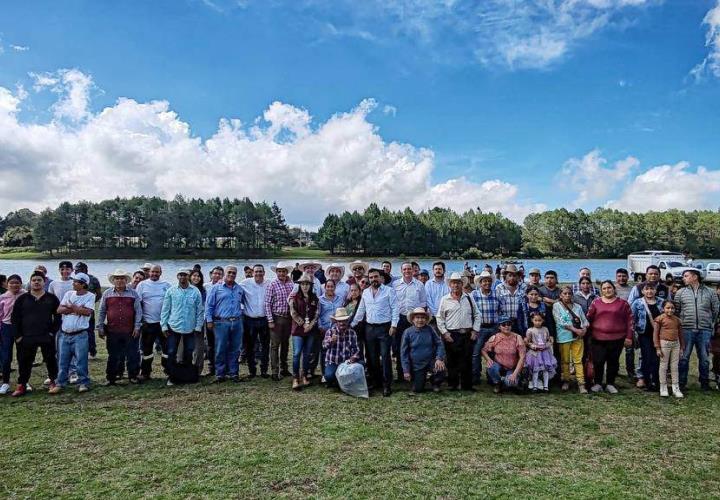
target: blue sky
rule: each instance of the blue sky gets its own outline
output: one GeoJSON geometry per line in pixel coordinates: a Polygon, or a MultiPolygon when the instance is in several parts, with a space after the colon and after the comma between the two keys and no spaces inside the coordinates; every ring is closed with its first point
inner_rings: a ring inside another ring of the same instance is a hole
{"type": "MultiPolygon", "coordinates": [[[[427,192],[418,196],[435,201],[459,195],[458,210],[478,206],[504,211],[517,220],[534,208],[568,206],[590,209],[605,204],[629,210],[677,208],[718,208],[716,192],[720,191],[720,70],[719,42],[707,36],[718,28],[707,19],[717,1],[601,0],[562,0],[522,3],[494,0],[482,4],[460,0],[401,0],[396,3],[313,0],[282,1],[176,0],[111,2],[84,1],[4,2],[0,9],[0,84],[17,100],[12,115],[16,134],[0,129],[0,140],[18,155],[17,135],[29,134],[33,124],[81,143],[102,158],[97,166],[73,155],[63,156],[64,170],[127,184],[128,193],[172,195],[171,189],[190,195],[212,195],[212,190],[193,190],[191,181],[168,183],[162,172],[152,177],[149,188],[111,160],[96,137],[99,113],[127,97],[137,104],[165,101],[176,122],[189,126],[186,139],[214,137],[221,119],[240,119],[246,133],[273,102],[281,102],[279,128],[292,129],[298,110],[313,116],[303,134],[311,136],[336,114],[352,114],[364,99],[376,100],[370,111],[360,113],[361,125],[347,124],[347,134],[381,141],[383,145],[346,162],[336,173],[349,179],[357,169],[370,168],[376,177],[386,169],[413,176],[406,188],[427,192]],[[638,188],[678,190],[658,199],[633,200],[638,188]],[[389,149],[394,142],[404,147],[413,167],[408,171],[389,149]],[[80,110],[76,115],[59,113],[56,103],[64,99],[80,110]],[[80,87],[63,70],[88,78],[80,87]],[[692,197],[699,185],[710,191],[704,196],[692,197]],[[376,155],[386,163],[367,167],[376,155]],[[42,85],[39,75],[53,80],[42,85]]],[[[271,171],[233,158],[246,152],[231,144],[223,155],[230,168],[217,175],[269,175],[313,168],[312,154],[333,139],[317,136],[323,144],[284,149],[281,154],[295,157],[271,171]]],[[[373,197],[340,195],[348,184],[335,183],[332,191],[321,192],[317,210],[302,212],[295,222],[310,225],[331,209],[361,208],[373,197]]],[[[6,180],[0,192],[8,207],[54,203],[63,196],[13,200],[6,180]]],[[[243,187],[245,180],[227,193],[282,200],[287,192],[243,187]]],[[[132,153],[134,163],[152,162],[157,154],[146,135],[132,153]]],[[[423,208],[419,200],[390,190],[378,199],[395,208],[403,204],[423,208]]],[[[47,160],[29,154],[21,160],[0,162],[0,170],[18,175],[28,164],[47,160]]],[[[132,109],[124,118],[123,134],[145,126],[144,110],[132,109]]],[[[285,146],[299,137],[280,134],[270,137],[271,146],[285,146]]],[[[165,161],[177,162],[186,142],[173,140],[181,145],[165,161]]],[[[83,198],[83,189],[66,193],[69,199],[83,198]]],[[[51,164],[38,171],[54,180],[51,164]]],[[[177,176],[192,174],[192,165],[186,165],[177,176]]],[[[306,190],[290,191],[290,197],[305,197],[306,190]]],[[[271,147],[255,157],[279,153],[271,147]]],[[[105,193],[88,190],[92,199],[105,193]]],[[[335,174],[331,164],[323,175],[335,174]]],[[[299,204],[285,202],[286,211],[299,204]]],[[[329,159],[318,152],[321,164],[329,159]]],[[[153,110],[153,120],[164,112],[153,110]]]]}

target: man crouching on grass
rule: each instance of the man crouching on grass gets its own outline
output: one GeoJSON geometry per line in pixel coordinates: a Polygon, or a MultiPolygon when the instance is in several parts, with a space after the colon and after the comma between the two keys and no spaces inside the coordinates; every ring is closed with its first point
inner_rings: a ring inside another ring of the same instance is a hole
{"type": "Polygon", "coordinates": [[[445,349],[442,341],[437,333],[428,324],[430,317],[429,313],[422,308],[416,308],[408,314],[408,320],[412,325],[405,330],[401,346],[401,361],[405,380],[412,382],[411,395],[423,392],[425,387],[427,374],[431,373],[433,392],[439,392],[445,369],[445,349]]]}

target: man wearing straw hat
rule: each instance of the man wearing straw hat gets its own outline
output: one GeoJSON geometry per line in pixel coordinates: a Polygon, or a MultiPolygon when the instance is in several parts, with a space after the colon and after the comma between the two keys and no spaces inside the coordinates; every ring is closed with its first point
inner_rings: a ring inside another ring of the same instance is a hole
{"type": "Polygon", "coordinates": [[[343,303],[345,302],[349,293],[350,286],[345,282],[342,279],[345,273],[345,266],[337,263],[332,263],[326,269],[327,278],[335,282],[335,293],[337,296],[342,298],[343,303]]]}
{"type": "Polygon", "coordinates": [[[474,281],[477,288],[473,291],[471,295],[477,307],[481,322],[478,336],[473,349],[473,359],[472,363],[473,377],[473,383],[480,383],[482,368],[482,356],[481,352],[484,345],[491,336],[498,331],[498,322],[500,315],[500,311],[499,302],[492,288],[494,278],[491,272],[485,269],[479,275],[475,276],[474,281]]]}
{"type": "Polygon", "coordinates": [[[334,386],[336,382],[336,372],[339,365],[345,362],[350,363],[354,363],[360,361],[361,357],[356,333],[349,325],[350,315],[344,307],[336,308],[335,312],[331,317],[332,325],[325,333],[322,346],[325,351],[325,370],[324,375],[328,387],[334,386]]]}
{"type": "Polygon", "coordinates": [[[495,294],[499,301],[500,305],[500,314],[510,318],[513,322],[513,331],[518,331],[518,318],[521,302],[525,300],[525,283],[519,282],[517,267],[513,264],[508,264],[504,270],[504,281],[495,287],[495,294]]]}
{"type": "Polygon", "coordinates": [[[429,326],[430,315],[424,308],[416,308],[407,315],[410,327],[405,330],[401,346],[401,356],[404,375],[404,379],[412,383],[411,394],[416,394],[424,391],[427,375],[432,373],[432,384],[434,392],[439,392],[443,373],[445,369],[445,350],[442,341],[437,333],[429,326]]]}
{"type": "Polygon", "coordinates": [[[131,277],[130,274],[121,269],[118,269],[108,275],[108,279],[113,286],[109,288],[103,293],[100,304],[96,328],[100,337],[106,340],[106,346],[108,353],[108,358],[106,370],[106,385],[115,385],[119,374],[127,362],[128,377],[131,383],[138,383],[139,361],[139,341],[142,311],[140,298],[134,290],[128,288],[127,284],[131,277]]]}
{"type": "Polygon", "coordinates": [[[350,272],[353,274],[346,281],[347,285],[357,284],[359,287],[361,281],[364,277],[368,275],[369,268],[369,264],[362,261],[357,260],[350,263],[349,266],[350,272]]]}
{"type": "Polygon", "coordinates": [[[271,379],[278,382],[282,376],[290,376],[291,374],[288,369],[288,360],[289,342],[291,330],[291,320],[288,300],[293,288],[293,282],[289,274],[293,271],[293,266],[287,263],[280,262],[275,266],[271,266],[271,270],[278,276],[268,284],[265,295],[265,313],[270,331],[270,349],[271,379]]]}
{"type": "Polygon", "coordinates": [[[457,390],[459,385],[462,390],[472,391],[472,365],[473,343],[477,340],[481,322],[481,318],[476,305],[469,295],[463,293],[464,280],[460,273],[454,272],[447,281],[451,292],[442,298],[438,310],[437,325],[445,341],[445,347],[447,355],[448,377],[448,384],[451,390],[457,390]]]}

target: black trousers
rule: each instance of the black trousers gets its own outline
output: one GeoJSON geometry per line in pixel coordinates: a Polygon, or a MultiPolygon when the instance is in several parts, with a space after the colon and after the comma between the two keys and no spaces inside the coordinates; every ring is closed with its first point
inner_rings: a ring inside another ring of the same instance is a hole
{"type": "Polygon", "coordinates": [[[397,329],[392,342],[392,353],[395,359],[395,367],[398,381],[402,381],[404,375],[401,360],[401,348],[403,332],[412,325],[407,320],[406,316],[401,314],[399,318],[397,329]]]}
{"type": "Polygon", "coordinates": [[[473,343],[470,332],[466,333],[461,333],[456,330],[449,330],[449,333],[452,338],[453,342],[444,342],[446,351],[448,375],[447,379],[449,388],[457,388],[459,384],[462,389],[472,389],[472,365],[473,343]]]}
{"type": "Polygon", "coordinates": [[[392,369],[391,350],[392,338],[389,334],[390,323],[376,324],[371,324],[367,323],[365,331],[366,335],[367,351],[367,363],[374,388],[390,388],[392,383],[392,369]]]}
{"type": "Polygon", "coordinates": [[[624,347],[624,339],[607,341],[592,339],[591,347],[592,351],[592,360],[594,371],[594,384],[602,384],[606,366],[607,364],[606,384],[610,385],[614,385],[619,369],[620,356],[624,347]]]}
{"type": "Polygon", "coordinates": [[[106,368],[106,377],[108,381],[115,382],[123,370],[123,366],[127,363],[128,378],[132,379],[137,377],[139,370],[139,361],[140,356],[139,347],[139,339],[133,338],[131,334],[126,334],[106,332],[106,346],[108,353],[108,358],[106,368]]]}
{"type": "Polygon", "coordinates": [[[262,375],[268,372],[270,348],[270,336],[267,317],[254,318],[243,316],[244,326],[243,340],[248,369],[250,375],[257,375],[257,370],[258,358],[259,356],[260,371],[262,375]]]}
{"type": "Polygon", "coordinates": [[[413,369],[411,376],[412,391],[417,393],[425,391],[426,382],[428,373],[430,373],[431,383],[433,387],[438,387],[441,385],[443,378],[443,374],[434,372],[434,367],[433,365],[420,369],[413,369]]]}
{"type": "Polygon", "coordinates": [[[48,376],[52,381],[56,380],[58,373],[58,367],[56,353],[55,340],[45,341],[40,342],[32,340],[27,340],[23,339],[17,346],[18,358],[18,384],[27,384],[30,378],[34,361],[37,353],[38,348],[40,349],[48,371],[48,376]]]}
{"type": "Polygon", "coordinates": [[[141,327],[141,346],[142,352],[141,373],[146,378],[150,378],[154,356],[154,350],[155,342],[159,340],[162,350],[161,365],[165,373],[167,373],[167,340],[162,333],[160,323],[143,323],[141,327]]]}

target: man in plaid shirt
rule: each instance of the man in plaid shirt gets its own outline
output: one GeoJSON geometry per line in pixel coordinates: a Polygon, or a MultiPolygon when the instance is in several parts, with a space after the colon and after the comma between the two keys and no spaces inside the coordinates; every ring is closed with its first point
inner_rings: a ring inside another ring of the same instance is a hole
{"type": "Polygon", "coordinates": [[[361,358],[356,334],[354,330],[350,328],[349,323],[350,315],[344,307],[339,307],[331,318],[333,323],[331,327],[326,331],[323,343],[323,347],[326,351],[325,366],[325,378],[328,387],[332,387],[336,382],[335,372],[340,364],[344,362],[353,363],[360,361],[361,358]]]}
{"type": "Polygon", "coordinates": [[[279,381],[282,376],[291,376],[288,367],[288,357],[291,322],[288,299],[293,288],[293,282],[289,275],[294,266],[279,262],[277,266],[271,266],[271,270],[276,273],[277,277],[267,287],[265,294],[265,311],[270,331],[270,355],[272,380],[279,381]]]}
{"type": "Polygon", "coordinates": [[[475,343],[473,350],[473,360],[472,364],[473,374],[473,383],[480,383],[482,368],[482,360],[481,351],[488,338],[498,332],[498,321],[500,313],[500,302],[492,289],[494,280],[492,273],[487,270],[483,270],[479,275],[475,277],[475,282],[477,289],[473,291],[471,296],[475,302],[481,318],[481,325],[478,338],[475,343]]]}

